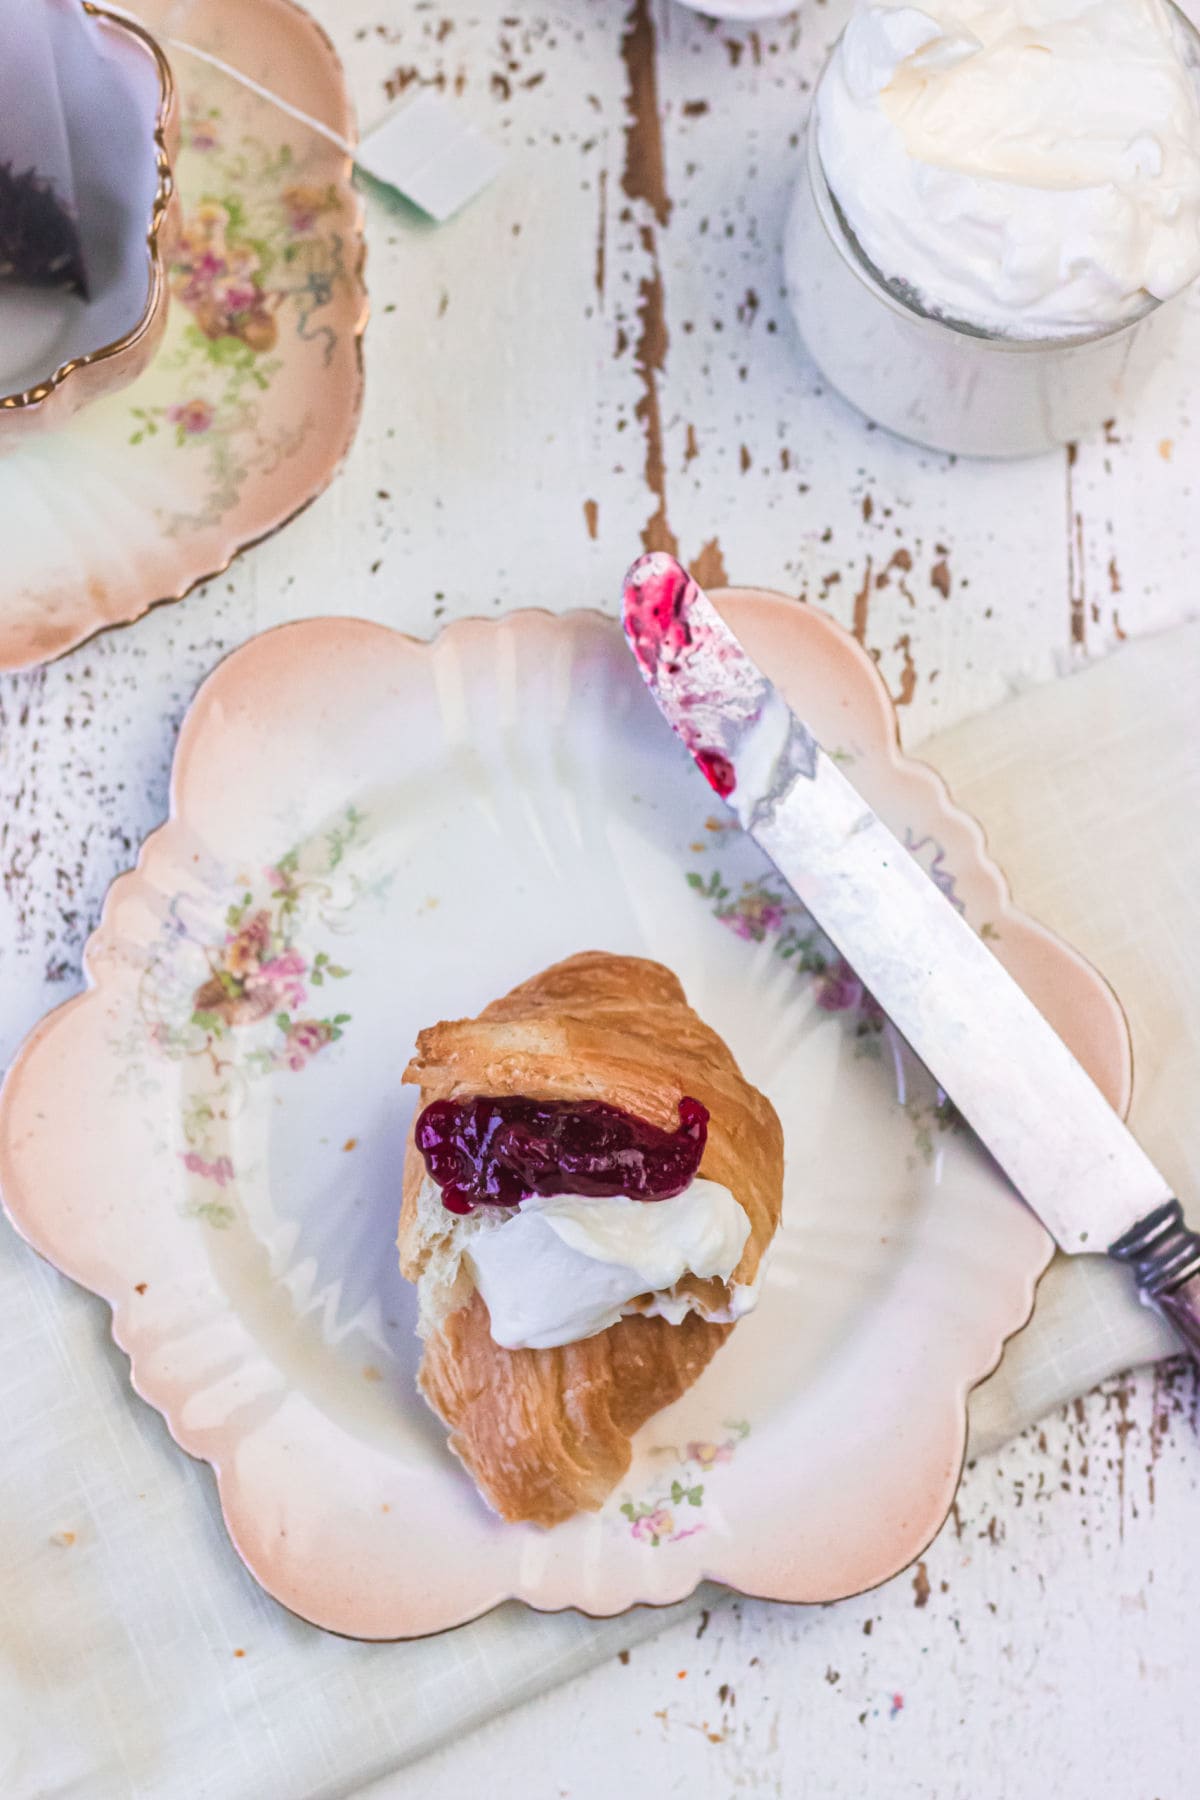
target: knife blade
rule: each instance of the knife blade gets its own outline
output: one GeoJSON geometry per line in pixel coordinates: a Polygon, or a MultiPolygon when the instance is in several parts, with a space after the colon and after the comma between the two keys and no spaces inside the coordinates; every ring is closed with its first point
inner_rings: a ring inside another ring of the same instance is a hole
{"type": "Polygon", "coordinates": [[[1170,1186],[1057,1033],[959,912],[875,813],[746,652],[710,600],[675,559],[659,551],[639,558],[625,579],[623,621],[627,640],[656,703],[703,773],[829,937],[1065,1252],[1108,1252],[1131,1264],[1143,1292],[1164,1310],[1200,1355],[1200,1238],[1188,1230],[1170,1186]]]}

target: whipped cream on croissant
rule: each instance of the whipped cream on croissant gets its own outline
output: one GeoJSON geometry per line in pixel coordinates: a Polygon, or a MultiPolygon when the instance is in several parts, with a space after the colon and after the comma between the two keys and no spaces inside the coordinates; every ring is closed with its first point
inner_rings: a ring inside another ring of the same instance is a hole
{"type": "MultiPolygon", "coordinates": [[[[507,1349],[541,1349],[577,1342],[600,1333],[629,1313],[664,1317],[677,1324],[698,1305],[693,1294],[672,1291],[685,1274],[727,1281],[740,1261],[750,1233],[749,1216],[725,1186],[698,1177],[679,1195],[649,1204],[621,1196],[601,1197],[564,1195],[526,1200],[518,1209],[481,1209],[457,1227],[457,1265],[480,1293],[488,1308],[493,1341],[507,1349]]],[[[704,1314],[716,1323],[732,1323],[757,1304],[759,1283],[730,1283],[728,1306],[704,1314]]],[[[440,1204],[438,1190],[427,1176],[419,1203],[429,1217],[440,1204]]]]}
{"type": "Polygon", "coordinates": [[[601,1505],[630,1466],[632,1437],[651,1418],[691,1388],[755,1298],[766,1256],[779,1225],[783,1176],[782,1131],[770,1103],[743,1077],[727,1046],[690,1008],[676,976],[651,960],[592,951],[568,959],[530,978],[470,1019],[443,1021],[422,1031],[404,1081],[420,1088],[422,1105],[406,1150],[399,1240],[402,1271],[417,1289],[421,1392],[449,1430],[449,1447],[468,1469],[486,1502],[503,1518],[547,1527],[601,1505]]]}

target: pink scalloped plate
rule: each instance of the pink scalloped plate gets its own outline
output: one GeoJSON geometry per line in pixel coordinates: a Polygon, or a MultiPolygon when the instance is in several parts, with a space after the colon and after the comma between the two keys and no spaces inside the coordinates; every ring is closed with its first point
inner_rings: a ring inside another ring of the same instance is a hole
{"type": "Polygon", "coordinates": [[[300,512],[328,484],[354,439],[362,398],[361,338],[366,319],[361,211],[347,154],[237,81],[177,46],[175,39],[222,60],[347,139],[354,136],[353,116],[336,53],[322,29],[291,0],[137,0],[130,12],[153,33],[169,56],[178,96],[182,143],[173,166],[182,222],[166,271],[171,301],[162,343],[135,381],[0,457],[0,529],[6,550],[0,590],[0,671],[34,666],[64,653],[100,631],[133,622],[160,601],[177,599],[300,512]]]}
{"type": "MultiPolygon", "coordinates": [[[[162,1412],[180,1446],[214,1465],[232,1543],[265,1589],[307,1620],[364,1639],[430,1634],[507,1599],[598,1614],[682,1598],[704,1577],[780,1601],[828,1601],[878,1584],[919,1554],[947,1516],[964,1454],[967,1396],[1027,1318],[1052,1246],[798,907],[714,800],[646,696],[615,624],[596,614],[529,614],[452,625],[431,645],[349,619],[298,622],[257,638],[224,662],[199,691],[177,745],[170,818],[112,890],[86,956],[88,990],[43,1021],[15,1061],[0,1098],[0,1185],[11,1220],[37,1251],[108,1302],[136,1391],[162,1412]],[[603,1510],[546,1532],[501,1524],[482,1505],[415,1390],[414,1304],[393,1253],[409,1095],[398,1080],[420,1025],[466,1014],[555,958],[591,946],[663,959],[781,1112],[787,1144],[785,1219],[762,1300],[692,1389],[639,1433],[629,1476],[603,1510]]],[[[764,593],[719,595],[737,630],[878,808],[1045,1010],[1117,1105],[1129,1098],[1129,1040],[1116,999],[1083,960],[1015,910],[981,836],[931,771],[901,755],[890,701],[869,657],[821,613],[764,593]]]]}

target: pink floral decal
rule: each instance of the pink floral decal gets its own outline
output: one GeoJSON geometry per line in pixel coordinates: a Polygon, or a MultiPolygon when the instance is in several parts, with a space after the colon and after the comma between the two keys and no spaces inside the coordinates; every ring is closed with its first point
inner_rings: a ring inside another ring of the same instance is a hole
{"type": "Polygon", "coordinates": [[[718,914],[736,935],[748,941],[759,941],[783,930],[787,918],[786,905],[770,893],[748,888],[743,893],[739,904],[730,911],[718,914]]]}
{"type": "Polygon", "coordinates": [[[308,184],[298,184],[283,191],[282,200],[288,229],[294,237],[309,237],[317,227],[322,215],[336,209],[338,203],[336,191],[331,185],[319,186],[308,184]]]}
{"type": "Polygon", "coordinates": [[[824,1012],[849,1014],[858,1036],[880,1032],[884,1022],[884,1013],[798,900],[773,877],[746,879],[736,888],[716,869],[706,879],[693,870],[686,875],[689,885],[710,904],[716,917],[741,940],[759,943],[772,940],[776,953],[815,981],[816,1003],[824,1012]]]}
{"type": "Polygon", "coordinates": [[[165,342],[154,366],[172,382],[173,396],[164,404],[131,406],[130,442],[136,445],[171,431],[176,449],[205,459],[208,489],[201,512],[187,524],[215,524],[236,504],[242,484],[253,468],[270,468],[297,451],[310,426],[308,421],[273,434],[264,431],[259,401],[285,364],[277,352],[286,335],[313,346],[329,361],[338,339],[325,316],[339,289],[355,279],[346,262],[347,229],[343,195],[334,183],[305,179],[307,158],[326,153],[268,144],[223,119],[221,110],[193,97],[183,122],[180,164],[181,192],[202,196],[185,217],[169,272],[173,303],[165,342]]]}
{"type": "Polygon", "coordinates": [[[687,1446],[687,1459],[695,1462],[704,1468],[710,1468],[718,1464],[732,1461],[736,1445],[733,1440],[727,1440],[719,1444],[708,1442],[691,1441],[687,1446]]]}
{"type": "Polygon", "coordinates": [[[174,404],[166,408],[166,420],[177,427],[177,440],[181,442],[186,437],[199,435],[211,428],[215,415],[215,409],[209,401],[197,398],[181,403],[174,404]]]}
{"type": "Polygon", "coordinates": [[[228,1155],[222,1155],[212,1162],[208,1162],[197,1152],[180,1153],[183,1164],[188,1171],[214,1183],[222,1189],[233,1179],[234,1173],[233,1165],[228,1155]]]}
{"type": "MultiPolygon", "coordinates": [[[[299,1074],[340,1038],[351,1021],[350,1012],[330,1009],[325,997],[352,972],[327,949],[311,949],[308,936],[314,919],[328,918],[335,926],[346,905],[333,906],[334,875],[366,822],[353,806],[320,839],[277,858],[228,905],[215,943],[210,925],[194,924],[191,901],[177,895],[160,950],[149,968],[141,992],[143,1043],[153,1057],[188,1064],[179,1159],[195,1186],[186,1211],[220,1229],[233,1224],[238,1173],[229,1146],[229,1124],[244,1102],[246,1085],[278,1073],[299,1074]]],[[[349,893],[359,891],[352,878],[346,878],[349,893]]]]}
{"type": "Polygon", "coordinates": [[[701,1515],[705,1499],[705,1484],[696,1477],[732,1461],[739,1446],[751,1432],[747,1421],[729,1421],[723,1426],[727,1435],[719,1441],[690,1441],[682,1451],[677,1447],[668,1447],[657,1453],[673,1457],[677,1470],[665,1491],[643,1500],[624,1499],[618,1512],[627,1521],[630,1534],[637,1541],[655,1549],[693,1536],[707,1528],[701,1515]]]}
{"type": "Polygon", "coordinates": [[[189,100],[182,123],[181,138],[184,147],[201,154],[218,149],[221,143],[217,122],[221,116],[217,108],[205,108],[193,94],[189,100]]]}
{"type": "MultiPolygon", "coordinates": [[[[860,1054],[881,1057],[887,1050],[897,1070],[897,1097],[912,1122],[918,1155],[928,1163],[935,1157],[937,1134],[962,1124],[950,1102],[916,1063],[875,999],[808,912],[774,872],[763,873],[763,861],[754,843],[735,828],[710,820],[708,831],[722,833],[725,868],[754,869],[740,879],[716,869],[705,876],[694,870],[686,872],[687,884],[709,905],[715,917],[737,937],[752,943],[770,943],[775,953],[812,982],[815,1004],[822,1012],[840,1016],[857,1040],[860,1054]]],[[[904,845],[960,913],[966,912],[942,845],[930,835],[919,838],[907,829],[904,845]]],[[[993,940],[998,933],[986,921],[980,928],[980,936],[993,940]]],[[[698,853],[706,847],[702,840],[692,845],[698,853]]]]}
{"type": "MultiPolygon", "coordinates": [[[[336,1040],[341,1034],[339,1023],[320,1020],[305,1020],[291,1023],[287,1026],[284,1048],[284,1055],[288,1068],[294,1071],[303,1070],[310,1058],[327,1044],[336,1040]]],[[[348,1020],[348,1015],[337,1015],[337,1021],[348,1020]]]]}
{"type": "Polygon", "coordinates": [[[205,338],[214,340],[225,337],[240,339],[256,353],[273,348],[278,330],[272,306],[272,298],[264,283],[264,261],[260,245],[242,233],[243,208],[227,199],[206,200],[186,221],[179,239],[172,271],[172,291],[191,313],[205,338]]]}
{"type": "Polygon", "coordinates": [[[851,1012],[858,1015],[864,1030],[881,1031],[886,1018],[878,1003],[862,983],[844,958],[838,957],[816,976],[816,996],[818,1007],[827,1012],[851,1012]]]}
{"type": "Polygon", "coordinates": [[[672,1541],[675,1533],[675,1521],[671,1512],[661,1505],[635,1515],[631,1506],[627,1515],[632,1518],[631,1531],[634,1538],[650,1543],[656,1547],[663,1541],[672,1541]]]}
{"type": "MultiPolygon", "coordinates": [[[[271,1018],[279,1038],[272,1053],[274,1066],[300,1072],[321,1049],[339,1039],[351,1015],[339,1012],[327,1017],[292,1016],[309,1007],[309,989],[345,979],[350,971],[320,951],[310,959],[289,938],[303,886],[297,874],[298,854],[293,852],[263,872],[270,889],[271,905],[256,905],[251,892],[229,907],[226,917],[227,929],[223,943],[209,955],[211,974],[194,992],[191,1023],[205,1031],[210,1041],[219,1040],[229,1031],[271,1018]]],[[[348,816],[353,829],[361,818],[352,808],[348,816]]]]}

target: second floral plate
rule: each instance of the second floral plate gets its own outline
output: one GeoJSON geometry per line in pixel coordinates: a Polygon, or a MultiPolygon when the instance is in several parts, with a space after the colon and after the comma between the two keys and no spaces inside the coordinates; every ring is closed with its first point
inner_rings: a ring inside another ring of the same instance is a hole
{"type": "MultiPolygon", "coordinates": [[[[880,1582],[920,1553],[948,1513],[964,1452],[967,1396],[1026,1318],[1051,1245],[819,933],[723,812],[659,717],[613,623],[591,613],[455,624],[429,645],[359,621],[309,620],[264,635],[229,657],[199,691],[176,750],[171,816],[112,890],[87,954],[88,991],[46,1019],[15,1061],[0,1102],[0,1188],[15,1226],[42,1254],[107,1301],[138,1392],[162,1412],[180,1445],[214,1465],[232,1542],[265,1588],[308,1620],[372,1639],[426,1633],[464,1621],[507,1597],[599,1614],[682,1598],[705,1576],[777,1600],[828,1601],[880,1582]],[[593,946],[662,959],[781,1113],[788,1153],[784,1221],[762,1300],[690,1391],[640,1432],[628,1478],[603,1510],[547,1532],[501,1524],[486,1511],[415,1390],[414,1296],[399,1276],[394,1245],[410,1094],[399,1079],[421,1025],[466,1014],[556,958],[593,946]]],[[[930,771],[900,755],[890,702],[869,657],[823,615],[773,596],[719,595],[741,636],[928,870],[1042,1005],[1116,1103],[1128,1099],[1129,1041],[1113,995],[1079,958],[1014,910],[979,833],[930,771]]]]}
{"type": "Polygon", "coordinates": [[[0,522],[6,564],[0,600],[0,670],[44,663],[107,627],[129,622],[222,570],[236,553],[291,519],[328,483],[352,441],[362,401],[361,338],[366,316],[360,211],[347,155],[227,74],[174,45],[169,35],[229,63],[347,138],[354,121],[336,56],[323,31],[291,0],[197,0],[183,9],[163,0],[138,0],[133,10],[168,51],[178,90],[182,136],[175,168],[183,224],[168,272],[171,295],[165,338],[152,363],[131,386],[95,402],[64,425],[0,456],[0,522]]]}

